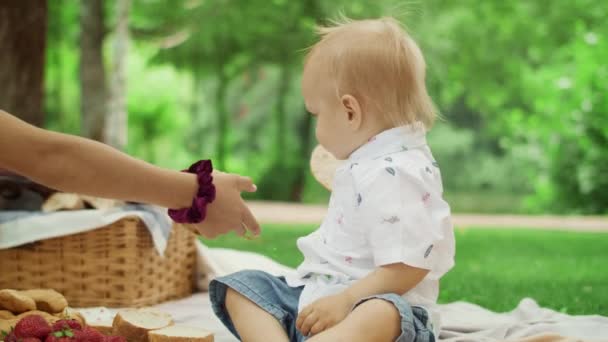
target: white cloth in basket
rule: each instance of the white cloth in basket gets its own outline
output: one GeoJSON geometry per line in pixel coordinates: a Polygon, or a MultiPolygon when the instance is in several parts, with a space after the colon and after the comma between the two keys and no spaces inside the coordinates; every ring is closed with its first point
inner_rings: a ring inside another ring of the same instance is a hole
{"type": "Polygon", "coordinates": [[[163,255],[166,248],[172,225],[171,221],[164,210],[158,207],[147,205],[130,204],[125,206],[101,210],[79,210],[48,213],[19,211],[0,211],[0,249],[6,249],[42,240],[80,233],[106,226],[126,217],[136,216],[142,220],[149,231],[158,254],[163,255]]]}

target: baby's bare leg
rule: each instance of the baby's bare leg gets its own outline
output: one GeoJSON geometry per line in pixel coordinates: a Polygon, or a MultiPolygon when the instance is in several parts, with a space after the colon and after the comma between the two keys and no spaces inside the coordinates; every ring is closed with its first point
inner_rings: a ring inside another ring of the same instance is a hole
{"type": "Polygon", "coordinates": [[[227,310],[234,325],[240,336],[242,341],[247,342],[262,342],[275,341],[280,342],[284,341],[288,342],[289,340],[287,335],[283,328],[277,319],[254,303],[229,287],[227,290],[225,303],[227,310]]]}
{"type": "Polygon", "coordinates": [[[401,318],[399,312],[392,303],[378,299],[372,299],[361,304],[341,322],[335,326],[311,338],[306,342],[340,342],[344,341],[355,342],[394,342],[401,333],[401,318]]]}

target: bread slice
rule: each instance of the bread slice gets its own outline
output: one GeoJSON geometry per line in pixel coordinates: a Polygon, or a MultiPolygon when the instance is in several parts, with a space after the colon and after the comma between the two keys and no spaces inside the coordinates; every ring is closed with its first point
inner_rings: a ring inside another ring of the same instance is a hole
{"type": "Polygon", "coordinates": [[[333,184],[333,180],[336,169],[340,167],[345,161],[336,159],[334,156],[321,145],[317,145],[313,151],[310,161],[310,168],[315,179],[330,192],[333,184]]]}
{"type": "MultiPolygon", "coordinates": [[[[72,319],[78,321],[81,325],[82,326],[86,326],[86,320],[84,316],[78,311],[72,308],[68,307],[67,307],[60,313],[55,314],[53,315],[62,319],[72,319]]],[[[110,326],[111,324],[111,319],[110,321],[110,326]]]]}
{"type": "Polygon", "coordinates": [[[150,342],[214,342],[214,336],[211,332],[204,330],[192,327],[181,325],[173,325],[165,328],[148,332],[148,338],[150,342]]]}
{"type": "Polygon", "coordinates": [[[110,320],[97,320],[93,322],[90,323],[88,321],[86,325],[100,332],[104,335],[108,336],[113,334],[113,322],[110,320]]]}
{"type": "MultiPolygon", "coordinates": [[[[81,309],[78,313],[81,317],[83,321],[82,325],[89,326],[99,331],[105,335],[112,335],[113,331],[113,321],[116,315],[116,311],[103,307],[99,307],[97,308],[81,309]]],[[[69,316],[78,316],[71,313],[70,312],[69,316]]]]}
{"type": "Polygon", "coordinates": [[[170,315],[153,309],[128,309],[117,313],[113,321],[113,330],[112,334],[122,336],[131,342],[148,342],[148,332],[152,330],[162,329],[173,324],[173,321],[170,315]]]}

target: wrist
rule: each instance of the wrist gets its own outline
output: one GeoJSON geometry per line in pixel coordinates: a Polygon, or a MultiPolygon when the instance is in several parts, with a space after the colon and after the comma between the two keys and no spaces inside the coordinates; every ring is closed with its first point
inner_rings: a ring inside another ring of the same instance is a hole
{"type": "MultiPolygon", "coordinates": [[[[213,170],[212,164],[210,160],[202,160],[195,163],[188,169],[183,171],[195,176],[198,187],[191,199],[190,206],[177,209],[169,209],[168,212],[169,216],[177,223],[200,223],[205,219],[207,206],[215,200],[216,192],[213,182],[213,178],[212,174],[213,170]]],[[[192,190],[188,190],[184,193],[191,193],[192,190]]]]}
{"type": "Polygon", "coordinates": [[[176,195],[172,202],[172,205],[168,208],[178,209],[189,208],[192,204],[192,200],[196,195],[199,187],[196,174],[184,173],[180,172],[178,176],[180,180],[177,190],[174,195],[176,195]]]}
{"type": "Polygon", "coordinates": [[[359,299],[357,295],[353,293],[353,292],[350,287],[342,292],[341,291],[341,295],[345,301],[349,303],[350,305],[354,305],[359,299]]]}

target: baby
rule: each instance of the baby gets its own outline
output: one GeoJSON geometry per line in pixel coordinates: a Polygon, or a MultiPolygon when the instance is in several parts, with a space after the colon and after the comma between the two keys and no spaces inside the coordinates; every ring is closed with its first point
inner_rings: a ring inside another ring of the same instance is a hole
{"type": "Polygon", "coordinates": [[[439,280],[454,264],[455,246],[449,206],[443,199],[440,172],[425,139],[426,131],[432,126],[436,113],[425,86],[425,61],[418,46],[393,18],[352,21],[320,29],[321,39],[310,51],[306,60],[302,82],[302,91],[308,111],[317,118],[316,136],[321,144],[338,159],[346,159],[345,164],[336,171],[327,215],[319,229],[296,242],[305,259],[297,270],[298,276],[288,279],[257,271],[244,271],[214,280],[209,287],[214,312],[235,335],[245,341],[401,341],[435,341],[439,323],[435,306],[439,291],[439,280]]]}

